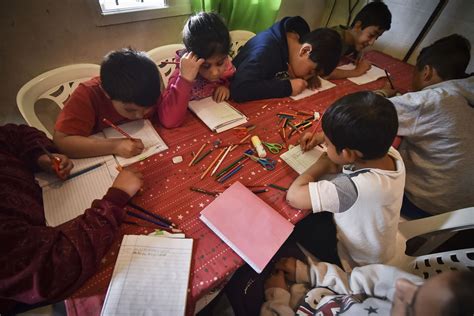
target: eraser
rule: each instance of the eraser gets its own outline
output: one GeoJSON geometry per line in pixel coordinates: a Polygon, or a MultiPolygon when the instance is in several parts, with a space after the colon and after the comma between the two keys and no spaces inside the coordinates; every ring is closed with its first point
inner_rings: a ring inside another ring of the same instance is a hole
{"type": "Polygon", "coordinates": [[[172,158],[173,163],[176,164],[181,163],[183,160],[182,156],[176,156],[172,158]]]}

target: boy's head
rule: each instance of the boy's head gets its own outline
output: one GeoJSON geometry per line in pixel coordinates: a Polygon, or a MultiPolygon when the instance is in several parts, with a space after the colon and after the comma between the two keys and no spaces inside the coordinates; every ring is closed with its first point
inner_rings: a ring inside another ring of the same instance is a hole
{"type": "Polygon", "coordinates": [[[457,272],[449,271],[437,275],[429,279],[421,286],[417,285],[406,279],[400,279],[396,281],[396,288],[392,305],[391,316],[404,316],[427,315],[433,316],[444,315],[458,316],[465,315],[473,315],[474,311],[474,273],[470,271],[457,272]]]}
{"type": "Polygon", "coordinates": [[[155,105],[160,95],[160,76],[156,65],[145,53],[128,48],[123,49],[111,52],[105,56],[101,65],[100,74],[102,88],[111,100],[115,108],[121,115],[130,119],[134,119],[143,118],[148,112],[152,111],[152,106],[155,105]]]}
{"type": "Polygon", "coordinates": [[[390,100],[371,92],[358,92],[345,96],[338,100],[327,109],[322,118],[322,127],[328,147],[328,155],[331,160],[339,164],[346,164],[354,161],[341,161],[341,159],[346,159],[348,151],[357,152],[357,157],[364,160],[369,160],[383,158],[387,153],[396,135],[398,128],[398,117],[394,106],[390,100]]]}
{"type": "Polygon", "coordinates": [[[416,91],[423,89],[424,87],[444,81],[463,78],[466,76],[465,72],[470,60],[470,52],[471,46],[468,40],[462,36],[457,34],[452,35],[439,39],[431,45],[423,48],[418,56],[412,82],[413,88],[416,91]]]}
{"type": "Polygon", "coordinates": [[[183,30],[183,42],[188,52],[192,52],[206,61],[200,66],[199,74],[206,79],[212,81],[218,80],[223,74],[226,69],[226,63],[230,50],[231,45],[229,32],[227,27],[220,16],[216,13],[210,12],[200,12],[191,16],[187,21],[183,30]]]}
{"type": "Polygon", "coordinates": [[[308,79],[316,75],[326,76],[330,74],[335,68],[339,62],[339,58],[342,48],[341,40],[339,35],[336,31],[326,28],[320,28],[301,36],[298,41],[302,45],[295,56],[291,56],[292,52],[290,50],[289,63],[294,77],[308,79]]]}
{"type": "Polygon", "coordinates": [[[382,2],[376,2],[374,1],[363,7],[361,11],[357,14],[352,23],[350,31],[354,40],[354,46],[357,51],[360,51],[369,46],[372,46],[374,43],[384,32],[389,30],[391,26],[391,14],[387,6],[382,2]]]}

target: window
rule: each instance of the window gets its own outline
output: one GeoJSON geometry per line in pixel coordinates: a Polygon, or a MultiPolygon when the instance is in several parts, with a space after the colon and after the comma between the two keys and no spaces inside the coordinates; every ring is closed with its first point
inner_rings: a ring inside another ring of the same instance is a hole
{"type": "Polygon", "coordinates": [[[126,23],[138,21],[190,14],[191,10],[190,0],[87,0],[90,4],[95,12],[95,19],[98,26],[126,23]]]}

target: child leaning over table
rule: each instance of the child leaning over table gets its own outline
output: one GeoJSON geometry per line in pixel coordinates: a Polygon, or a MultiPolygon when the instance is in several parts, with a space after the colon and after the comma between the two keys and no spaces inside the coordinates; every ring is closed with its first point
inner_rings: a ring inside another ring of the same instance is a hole
{"type": "Polygon", "coordinates": [[[182,81],[186,81],[186,88],[183,92],[187,97],[180,100],[175,106],[187,110],[189,100],[196,100],[212,96],[213,100],[217,102],[221,102],[229,99],[230,94],[229,89],[230,79],[233,75],[235,70],[229,58],[230,47],[231,46],[229,32],[226,25],[218,14],[210,12],[200,12],[190,17],[185,24],[183,31],[183,42],[186,48],[177,52],[176,60],[180,63],[170,77],[167,90],[175,88],[178,82],[182,81]]]}
{"type": "MultiPolygon", "coordinates": [[[[399,153],[391,146],[398,128],[397,114],[393,105],[390,101],[372,92],[357,92],[337,100],[322,116],[322,132],[313,143],[301,142],[302,147],[306,149],[319,143],[326,142],[327,152],[322,155],[318,161],[292,183],[287,194],[287,201],[293,207],[303,209],[312,209],[314,213],[325,211],[333,213],[337,234],[337,251],[344,269],[349,270],[354,266],[375,263],[389,263],[396,260],[397,238],[397,230],[405,180],[405,168],[399,153]]],[[[311,250],[313,236],[318,233],[310,228],[304,234],[305,238],[299,238],[299,243],[316,256],[319,256],[311,250]]],[[[311,214],[299,224],[310,222],[318,214],[311,214]]]]}
{"type": "Polygon", "coordinates": [[[72,94],[59,115],[55,125],[53,140],[60,150],[72,158],[80,158],[114,154],[128,158],[143,152],[144,146],[141,140],[132,140],[125,138],[109,139],[90,137],[108,127],[101,119],[106,118],[116,125],[127,122],[144,118],[149,118],[154,121],[158,120],[164,127],[170,128],[179,126],[185,118],[186,110],[175,106],[182,99],[187,100],[187,95],[180,91],[185,89],[186,83],[179,83],[173,88],[160,95],[160,76],[157,66],[145,53],[130,49],[122,49],[108,53],[104,58],[100,70],[100,77],[95,77],[80,84],[72,94]]]}

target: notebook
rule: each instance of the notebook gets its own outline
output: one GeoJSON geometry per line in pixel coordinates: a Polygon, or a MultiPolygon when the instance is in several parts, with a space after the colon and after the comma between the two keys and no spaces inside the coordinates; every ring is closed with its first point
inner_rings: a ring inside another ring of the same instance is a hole
{"type": "MultiPolygon", "coordinates": [[[[360,85],[368,83],[376,80],[382,77],[385,77],[386,75],[384,70],[373,65],[372,65],[370,69],[364,74],[358,77],[346,78],[349,80],[353,82],[358,85],[360,85]]],[[[355,69],[356,66],[353,64],[347,64],[336,68],[338,69],[345,70],[350,70],[355,69]]]]}
{"type": "Polygon", "coordinates": [[[222,193],[201,212],[200,219],[245,261],[258,273],[262,271],[274,255],[292,232],[294,225],[276,211],[239,182],[236,182],[222,193]]]}
{"type": "Polygon", "coordinates": [[[280,156],[287,164],[300,174],[304,173],[307,169],[313,165],[325,151],[324,147],[322,148],[317,146],[310,150],[305,152],[302,151],[300,145],[299,145],[290,149],[284,153],[280,156]]]}
{"type": "Polygon", "coordinates": [[[226,102],[222,102],[218,103],[213,100],[211,96],[200,100],[190,101],[189,106],[190,110],[194,112],[212,131],[219,133],[245,123],[249,120],[247,117],[228,103],[226,102]]]}
{"type": "Polygon", "coordinates": [[[185,310],[191,262],[193,240],[181,238],[160,238],[152,236],[138,235],[125,235],[123,239],[100,316],[119,315],[171,315],[185,315],[185,310]]]}
{"type": "Polygon", "coordinates": [[[295,96],[289,96],[294,100],[299,100],[307,97],[322,91],[330,89],[336,86],[337,85],[327,80],[320,78],[319,78],[321,83],[320,87],[313,90],[309,89],[306,89],[299,94],[295,96]]]}

